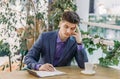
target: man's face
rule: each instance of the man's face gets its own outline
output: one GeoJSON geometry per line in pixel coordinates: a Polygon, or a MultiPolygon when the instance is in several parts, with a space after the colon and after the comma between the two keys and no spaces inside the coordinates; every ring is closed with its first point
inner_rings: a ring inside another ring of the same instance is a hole
{"type": "Polygon", "coordinates": [[[77,24],[75,24],[65,21],[61,21],[59,25],[60,28],[59,33],[61,39],[66,39],[70,37],[75,31],[76,27],[77,24]]]}

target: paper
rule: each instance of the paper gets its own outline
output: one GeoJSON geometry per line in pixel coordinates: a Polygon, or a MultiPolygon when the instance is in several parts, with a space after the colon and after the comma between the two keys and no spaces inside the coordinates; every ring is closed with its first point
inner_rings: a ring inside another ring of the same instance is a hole
{"type": "Polygon", "coordinates": [[[63,72],[62,72],[58,70],[52,71],[37,71],[28,69],[28,71],[29,73],[34,75],[38,77],[45,77],[49,76],[62,75],[67,73],[63,72]]]}

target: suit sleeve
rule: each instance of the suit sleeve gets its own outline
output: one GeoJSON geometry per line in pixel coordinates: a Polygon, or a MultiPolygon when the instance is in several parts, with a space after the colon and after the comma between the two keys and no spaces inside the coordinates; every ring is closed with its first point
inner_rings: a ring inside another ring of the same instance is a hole
{"type": "Polygon", "coordinates": [[[83,45],[82,44],[82,48],[80,49],[77,48],[76,51],[77,49],[76,53],[77,52],[75,55],[75,58],[79,67],[82,68],[84,68],[84,62],[88,62],[88,59],[86,51],[83,45]]]}
{"type": "Polygon", "coordinates": [[[36,71],[36,66],[37,66],[41,63],[38,63],[40,57],[40,53],[42,49],[42,44],[43,40],[42,42],[43,38],[43,34],[41,34],[38,39],[37,39],[35,43],[32,47],[28,52],[26,56],[25,57],[24,62],[27,66],[28,68],[35,69],[36,71]]]}

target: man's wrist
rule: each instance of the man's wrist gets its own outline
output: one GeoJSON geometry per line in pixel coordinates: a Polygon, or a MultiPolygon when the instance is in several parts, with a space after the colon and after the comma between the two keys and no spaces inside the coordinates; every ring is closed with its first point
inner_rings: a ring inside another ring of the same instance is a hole
{"type": "Polygon", "coordinates": [[[78,39],[80,40],[77,40],[77,44],[80,45],[82,44],[82,39],[78,39]]]}
{"type": "Polygon", "coordinates": [[[42,64],[38,64],[35,66],[35,70],[39,70],[39,69],[42,64]]]}

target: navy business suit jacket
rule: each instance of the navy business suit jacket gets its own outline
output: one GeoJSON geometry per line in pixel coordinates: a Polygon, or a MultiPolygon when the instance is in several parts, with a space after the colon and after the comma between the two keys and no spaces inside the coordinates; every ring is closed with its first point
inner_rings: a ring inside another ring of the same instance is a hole
{"type": "MultiPolygon", "coordinates": [[[[54,60],[54,56],[56,51],[56,43],[58,32],[59,31],[53,31],[51,32],[47,32],[43,33],[40,35],[35,43],[29,51],[25,57],[24,61],[25,63],[28,67],[29,68],[35,69],[38,64],[43,64],[48,63],[53,64],[54,60]]],[[[59,60],[57,65],[55,65],[55,67],[62,66],[68,66],[70,65],[73,58],[75,57],[76,60],[78,65],[80,68],[84,68],[84,62],[87,62],[88,60],[86,52],[84,48],[81,48],[83,49],[79,51],[77,48],[77,43],[74,37],[71,36],[67,41],[65,45],[65,46],[64,50],[62,50],[63,52],[59,60]]]]}

